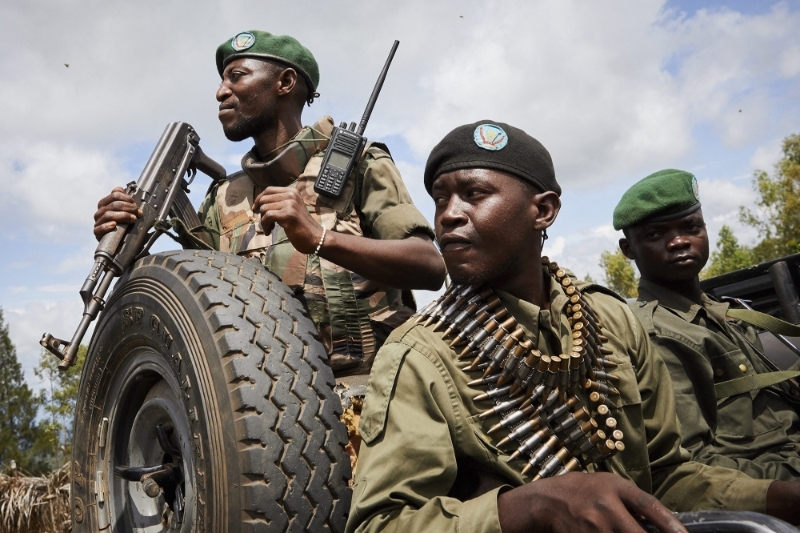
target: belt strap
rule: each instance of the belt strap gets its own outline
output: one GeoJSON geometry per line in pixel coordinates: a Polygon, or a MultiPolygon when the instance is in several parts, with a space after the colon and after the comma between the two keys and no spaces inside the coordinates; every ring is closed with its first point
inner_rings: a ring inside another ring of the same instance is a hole
{"type": "Polygon", "coordinates": [[[730,317],[743,321],[776,334],[786,335],[796,337],[800,337],[800,326],[795,325],[770,315],[753,310],[745,309],[728,309],[726,315],[730,317]]]}
{"type": "Polygon", "coordinates": [[[750,375],[715,384],[715,391],[718,399],[722,399],[727,397],[765,388],[800,376],[800,371],[778,371],[766,373],[750,375]]]}

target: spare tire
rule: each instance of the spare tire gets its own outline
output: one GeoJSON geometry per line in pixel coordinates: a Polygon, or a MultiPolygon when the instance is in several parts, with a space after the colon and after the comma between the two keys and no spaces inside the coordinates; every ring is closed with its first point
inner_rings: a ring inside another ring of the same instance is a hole
{"type": "Polygon", "coordinates": [[[143,258],[118,282],[93,335],[82,374],[75,418],[71,493],[73,531],[94,533],[110,526],[114,533],[172,531],[190,532],[343,531],[350,503],[350,460],[344,449],[348,434],[339,419],[342,410],[325,350],[316,338],[315,328],[290,290],[256,260],[217,252],[187,250],[162,253],[143,258]]]}

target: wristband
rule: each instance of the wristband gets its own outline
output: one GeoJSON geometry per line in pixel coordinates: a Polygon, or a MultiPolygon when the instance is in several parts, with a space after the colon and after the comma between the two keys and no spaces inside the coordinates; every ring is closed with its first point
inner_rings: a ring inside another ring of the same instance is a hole
{"type": "Polygon", "coordinates": [[[322,246],[326,236],[327,230],[327,229],[323,224],[322,229],[322,234],[318,244],[314,252],[313,251],[313,255],[319,255],[319,252],[322,246]]]}

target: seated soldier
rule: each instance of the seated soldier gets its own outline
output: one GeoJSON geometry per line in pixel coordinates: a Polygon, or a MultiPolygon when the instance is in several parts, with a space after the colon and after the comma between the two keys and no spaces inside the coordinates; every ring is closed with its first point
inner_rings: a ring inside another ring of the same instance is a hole
{"type": "Polygon", "coordinates": [[[375,359],[361,421],[362,445],[347,531],[616,531],[642,531],[637,519],[644,516],[662,531],[685,531],[669,510],[721,508],[769,512],[800,522],[800,484],[753,479],[736,470],[693,463],[680,445],[680,432],[669,374],[625,301],[599,285],[576,281],[571,274],[541,255],[541,239],[560,211],[560,190],[548,150],[523,131],[505,124],[484,121],[456,128],[433,149],[425,168],[425,184],[435,203],[435,232],[453,282],[444,295],[393,332],[375,359]]]}
{"type": "Polygon", "coordinates": [[[800,480],[800,420],[797,409],[800,404],[797,387],[790,381],[729,395],[719,386],[724,382],[745,376],[756,376],[771,372],[771,363],[767,361],[757,334],[752,326],[726,316],[730,304],[715,301],[702,292],[698,275],[709,259],[709,242],[694,175],[684,171],[668,169],[652,174],[632,186],[623,196],[614,212],[614,227],[626,235],[618,242],[624,254],[635,261],[641,275],[638,300],[632,306],[634,314],[640,319],[657,351],[665,362],[672,378],[683,445],[697,462],[733,468],[759,479],[800,480]]]}
{"type": "MultiPolygon", "coordinates": [[[[333,126],[333,118],[326,116],[310,126],[302,127],[302,110],[318,96],[319,70],[313,55],[294,38],[256,30],[239,33],[216,49],[216,68],[222,80],[216,94],[223,133],[232,141],[254,140],[254,147],[242,157],[242,170],[211,186],[199,212],[208,239],[216,250],[257,258],[288,285],[306,307],[329,354],[335,376],[354,384],[367,378],[374,355],[390,331],[414,313],[411,289],[438,290],[445,278],[444,265],[432,241],[433,232],[422,214],[416,209],[387,148],[382,143],[368,142],[357,166],[337,199],[320,195],[313,188],[333,126]]],[[[140,213],[132,198],[119,187],[99,202],[94,231],[98,240],[118,224],[132,223],[140,213]]]]}

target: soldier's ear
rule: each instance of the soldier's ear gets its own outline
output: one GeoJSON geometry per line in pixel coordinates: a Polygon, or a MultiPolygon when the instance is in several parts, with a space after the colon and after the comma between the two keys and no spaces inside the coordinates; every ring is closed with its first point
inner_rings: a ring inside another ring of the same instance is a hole
{"type": "Polygon", "coordinates": [[[627,258],[632,260],[636,260],[635,254],[633,250],[627,237],[619,238],[619,246],[621,251],[627,258]]]}
{"type": "Polygon", "coordinates": [[[292,68],[285,68],[278,74],[278,95],[286,95],[291,94],[297,85],[298,79],[298,74],[296,70],[292,68]]]}
{"type": "Polygon", "coordinates": [[[531,205],[535,210],[535,230],[545,230],[553,224],[557,217],[561,207],[561,201],[559,195],[552,191],[548,191],[542,193],[536,194],[531,197],[531,205]]]}

